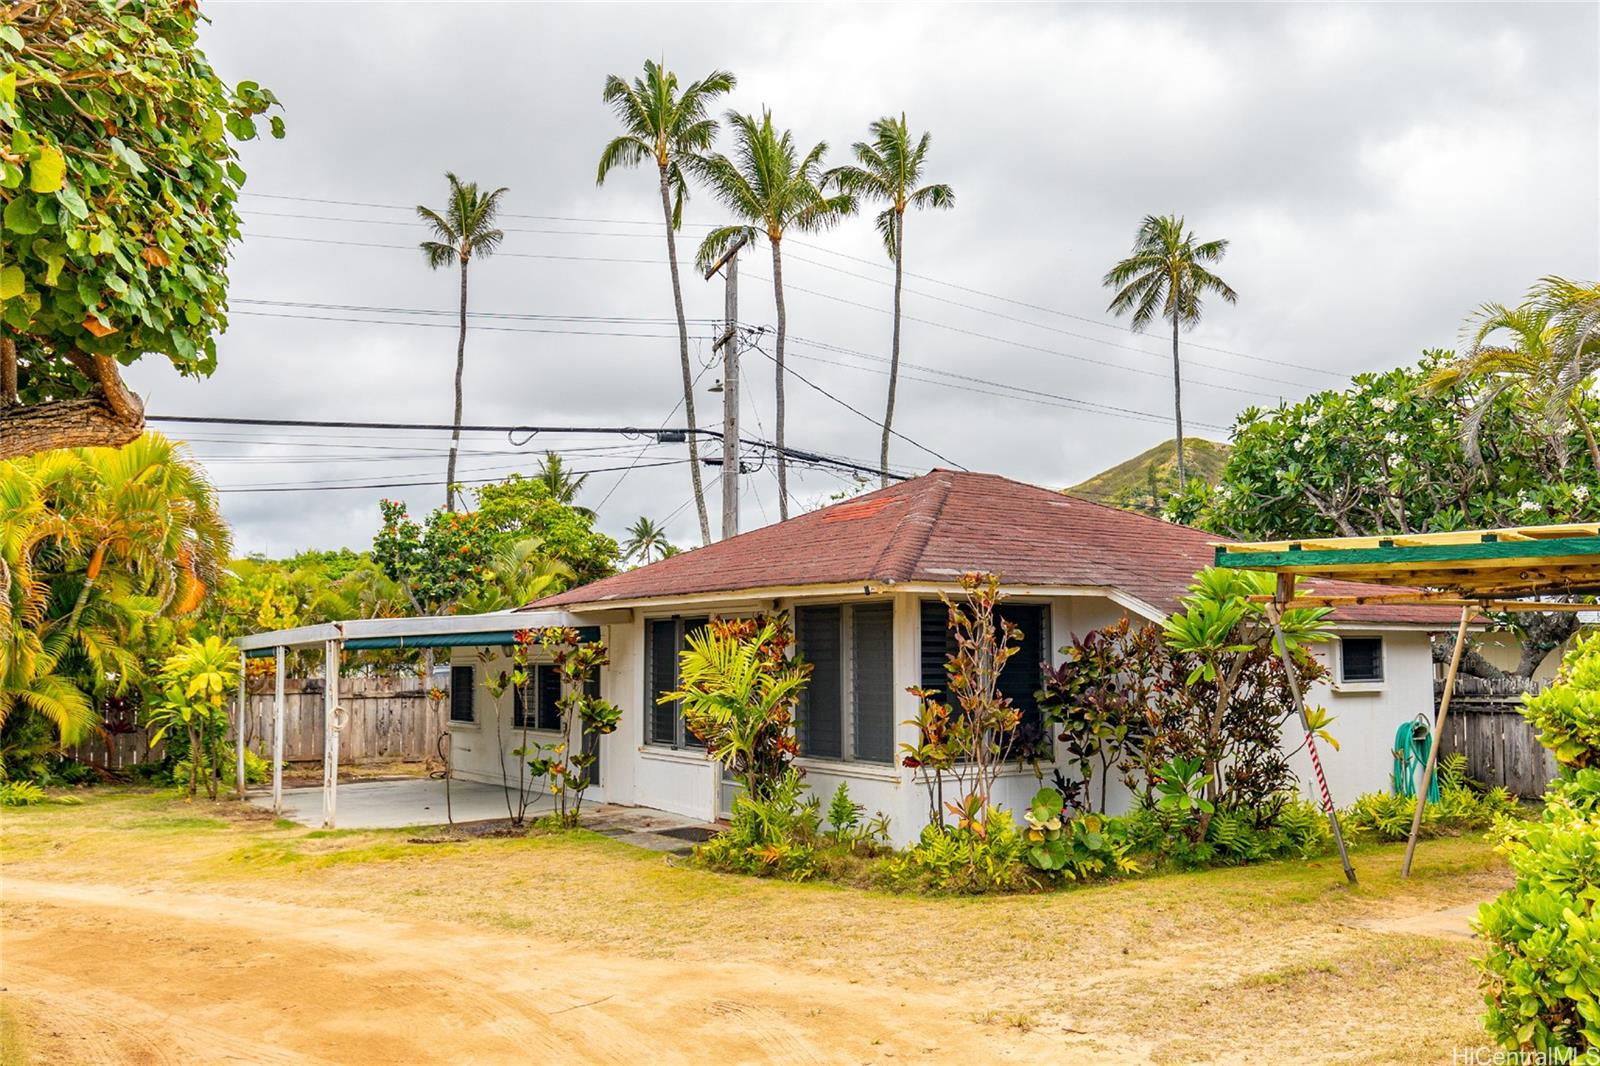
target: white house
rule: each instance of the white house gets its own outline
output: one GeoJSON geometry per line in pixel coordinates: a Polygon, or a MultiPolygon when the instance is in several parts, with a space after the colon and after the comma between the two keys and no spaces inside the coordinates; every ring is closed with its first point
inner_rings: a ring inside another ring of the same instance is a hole
{"type": "MultiPolygon", "coordinates": [[[[657,704],[656,693],[672,689],[684,635],[710,616],[781,610],[792,612],[800,653],[815,666],[798,718],[799,762],[812,789],[825,798],[844,780],[856,801],[890,816],[893,836],[902,843],[915,838],[927,820],[927,792],[897,754],[900,744],[915,742],[913,686],[944,687],[946,612],[938,599],[967,571],[992,571],[1003,576],[1006,615],[1023,630],[1023,650],[1006,666],[1002,687],[1020,706],[1032,708],[1042,662],[1058,663],[1070,637],[1126,617],[1157,622],[1172,611],[1195,573],[1214,560],[1211,535],[993,475],[935,470],[925,476],[562,593],[526,607],[530,627],[553,617],[596,628],[608,644],[611,661],[599,680],[601,694],[623,710],[619,730],[600,739],[596,800],[652,808],[706,821],[726,813],[731,794],[672,704],[657,704]]],[[[1337,716],[1338,751],[1322,750],[1322,762],[1337,804],[1389,786],[1392,740],[1401,722],[1433,712],[1431,633],[1455,626],[1456,608],[1388,605],[1342,607],[1333,615],[1335,639],[1317,650],[1332,678],[1307,695],[1337,716]]],[[[537,737],[548,737],[560,683],[549,671],[536,671],[529,698],[493,697],[482,682],[510,665],[504,646],[452,650],[452,764],[457,777],[499,784],[502,764],[515,776],[524,717],[537,737]]],[[[1031,771],[1017,768],[1003,777],[1001,801],[1015,809],[1039,787],[1031,771]]],[[[1317,586],[1329,594],[1366,588],[1329,582],[1317,586]]],[[[1286,745],[1299,746],[1299,729],[1291,719],[1286,745]]],[[[1304,783],[1311,775],[1303,754],[1296,769],[1304,783]]]]}

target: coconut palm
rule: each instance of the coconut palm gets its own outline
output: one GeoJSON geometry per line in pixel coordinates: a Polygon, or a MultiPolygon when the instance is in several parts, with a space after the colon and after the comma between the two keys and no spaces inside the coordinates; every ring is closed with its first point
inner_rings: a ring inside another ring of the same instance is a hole
{"type": "Polygon", "coordinates": [[[1591,461],[1600,469],[1600,445],[1584,410],[1589,385],[1600,367],[1600,285],[1587,285],[1549,276],[1536,284],[1523,304],[1513,307],[1496,303],[1484,304],[1463,329],[1464,351],[1456,360],[1443,366],[1430,377],[1428,386],[1438,391],[1463,382],[1481,385],[1484,389],[1462,421],[1462,442],[1473,464],[1483,464],[1479,440],[1483,418],[1508,391],[1551,444],[1559,469],[1564,471],[1570,461],[1567,439],[1568,427],[1574,423],[1583,431],[1591,461]]]}
{"type": "Polygon", "coordinates": [[[590,509],[575,505],[574,501],[589,477],[588,473],[573,474],[566,467],[560,454],[554,451],[547,451],[536,474],[536,480],[541,482],[549,489],[552,499],[591,519],[595,517],[595,513],[590,509]]]}
{"type": "Polygon", "coordinates": [[[871,141],[855,143],[851,148],[858,164],[836,167],[825,176],[829,182],[859,198],[887,204],[874,220],[895,268],[891,361],[885,417],[883,421],[880,454],[880,486],[889,486],[889,449],[896,398],[900,353],[905,214],[908,208],[953,208],[954,192],[948,184],[919,185],[932,137],[926,131],[913,143],[904,112],[898,120],[889,115],[870,124],[871,141]]]}
{"type": "Polygon", "coordinates": [[[1229,242],[1223,239],[1197,243],[1192,231],[1186,231],[1183,216],[1146,216],[1137,230],[1132,254],[1115,265],[1104,277],[1103,284],[1116,290],[1108,309],[1117,314],[1131,312],[1131,328],[1138,332],[1159,317],[1171,322],[1178,482],[1180,492],[1186,484],[1179,347],[1179,327],[1192,327],[1201,320],[1204,295],[1215,294],[1231,304],[1237,301],[1237,293],[1207,267],[1223,258],[1229,242]]]}
{"type": "Polygon", "coordinates": [[[460,266],[458,343],[454,382],[454,407],[452,440],[447,466],[446,509],[453,511],[456,497],[455,477],[463,411],[463,386],[464,356],[467,330],[468,270],[471,260],[490,257],[503,239],[504,232],[494,226],[501,198],[508,190],[503,187],[484,194],[475,182],[463,183],[452,172],[445,175],[449,186],[448,202],[442,212],[418,204],[417,215],[432,229],[435,239],[420,242],[420,247],[430,268],[438,269],[454,263],[460,266]]]}
{"type": "Polygon", "coordinates": [[[751,243],[765,235],[771,250],[776,311],[775,361],[776,367],[776,417],[775,432],[780,518],[788,518],[787,465],[785,447],[785,347],[787,323],[782,274],[781,241],[787,231],[810,232],[828,228],[855,210],[856,200],[849,192],[826,193],[822,160],[828,146],[822,141],[801,155],[789,130],[777,131],[770,110],[763,110],[761,118],[732,111],[725,116],[736,136],[734,158],[719,154],[696,162],[695,169],[719,200],[743,223],[714,228],[703,240],[696,259],[703,270],[709,268],[731,247],[742,240],[751,243]]]}
{"type": "Polygon", "coordinates": [[[718,96],[730,91],[737,82],[733,74],[719,69],[679,90],[677,76],[659,64],[646,60],[643,77],[629,83],[617,74],[607,77],[602,96],[626,131],[607,144],[598,163],[597,184],[602,184],[613,167],[631,167],[650,159],[656,164],[666,233],[667,249],[680,346],[680,364],[692,483],[703,543],[710,543],[711,536],[699,458],[688,334],[675,243],[688,188],[683,167],[712,148],[718,123],[707,115],[708,106],[718,96]]]}
{"type": "Polygon", "coordinates": [[[657,559],[665,558],[677,552],[668,540],[665,530],[647,517],[642,516],[627,529],[628,538],[622,545],[623,558],[646,564],[657,559]]]}

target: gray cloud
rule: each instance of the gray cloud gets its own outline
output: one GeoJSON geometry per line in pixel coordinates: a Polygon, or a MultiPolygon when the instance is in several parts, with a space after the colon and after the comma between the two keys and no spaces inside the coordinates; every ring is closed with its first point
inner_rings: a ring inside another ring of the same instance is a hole
{"type": "MultiPolygon", "coordinates": [[[[359,5],[215,5],[202,43],[225,76],[261,80],[285,100],[288,140],[248,145],[247,239],[233,269],[234,316],[216,376],[198,383],[148,365],[129,375],[161,413],[447,421],[455,339],[446,319],[409,318],[433,326],[293,320],[243,312],[385,319],[393,316],[266,307],[246,299],[451,310],[454,279],[424,269],[407,212],[267,198],[263,193],[400,205],[439,200],[444,169],[511,189],[506,210],[524,215],[643,220],[638,226],[508,217],[509,236],[504,255],[473,268],[473,308],[484,311],[652,319],[628,324],[497,322],[495,326],[647,334],[633,337],[475,330],[468,343],[467,418],[484,423],[662,424],[678,398],[676,349],[651,175],[622,173],[595,189],[594,162],[613,125],[598,96],[602,78],[662,55],[685,77],[728,66],[741,77],[731,107],[768,107],[807,144],[828,139],[838,160],[874,116],[901,109],[935,136],[932,175],[957,187],[957,209],[911,219],[907,255],[911,278],[904,358],[915,364],[1157,416],[1077,410],[908,379],[896,428],[957,462],[1045,484],[1070,483],[1170,435],[1170,387],[1161,338],[1133,336],[1107,316],[1099,279],[1147,212],[1181,211],[1201,234],[1233,240],[1222,272],[1242,294],[1238,307],[1214,307],[1185,355],[1186,414],[1196,432],[1219,437],[1240,408],[1292,397],[1453,342],[1463,315],[1485,299],[1513,299],[1540,273],[1596,277],[1600,110],[1593,6],[1398,5],[977,7],[359,5]],[[522,258],[525,254],[649,261],[641,263],[522,258]]],[[[439,480],[444,441],[435,435],[194,429],[219,486],[439,480]]],[[[881,357],[888,353],[888,273],[868,218],[785,244],[792,335],[881,357]]],[[[227,493],[241,550],[368,544],[382,494],[431,508],[443,489],[227,493]]],[[[642,513],[665,519],[681,543],[695,540],[687,473],[681,448],[650,448],[601,511],[613,533],[642,513]]],[[[878,430],[797,381],[789,386],[791,443],[872,460],[878,430]]],[[[850,404],[877,415],[885,383],[879,363],[795,344],[793,368],[850,404]]],[[[632,442],[563,436],[545,441],[586,470],[623,466],[642,452],[632,442]]],[[[772,365],[747,355],[746,431],[772,433],[772,365]]],[[[742,319],[771,324],[770,261],[764,248],[746,258],[742,319]]],[[[504,438],[478,437],[462,464],[473,477],[532,467],[504,438]]],[[[745,525],[776,516],[773,477],[766,470],[747,478],[745,525]]],[[[685,273],[690,316],[717,319],[722,291],[685,273]]],[[[721,212],[703,194],[691,201],[681,255],[721,212]]],[[[800,472],[797,494],[814,501],[844,487],[835,474],[800,472]]],[[[717,418],[711,366],[697,393],[702,420],[717,418]]],[[[899,442],[895,462],[920,470],[936,460],[899,442]]],[[[584,497],[596,505],[619,475],[599,472],[584,497]]],[[[700,326],[694,347],[709,364],[709,326],[700,326]]]]}

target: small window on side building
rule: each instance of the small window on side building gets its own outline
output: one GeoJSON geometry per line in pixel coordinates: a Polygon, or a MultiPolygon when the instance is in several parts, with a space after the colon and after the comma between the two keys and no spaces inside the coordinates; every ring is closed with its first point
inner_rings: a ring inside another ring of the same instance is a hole
{"type": "Polygon", "coordinates": [[[470,665],[453,665],[450,674],[450,721],[469,723],[475,722],[474,704],[475,690],[475,668],[470,665]]]}
{"type": "Polygon", "coordinates": [[[1340,681],[1346,683],[1378,683],[1384,680],[1383,642],[1381,637],[1345,637],[1340,639],[1340,681]]]}

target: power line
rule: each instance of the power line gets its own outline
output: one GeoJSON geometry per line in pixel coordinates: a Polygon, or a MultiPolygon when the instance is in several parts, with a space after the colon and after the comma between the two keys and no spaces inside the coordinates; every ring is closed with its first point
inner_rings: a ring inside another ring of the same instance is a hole
{"type": "MultiPolygon", "coordinates": [[[[784,365],[784,371],[812,389],[880,429],[885,428],[883,422],[862,411],[836,395],[813,382],[790,366],[784,365]]],[[[965,472],[968,468],[939,452],[896,430],[890,429],[890,434],[943,462],[965,472]]],[[[776,358],[758,345],[752,343],[751,347],[760,352],[776,366],[776,358]]]]}
{"type": "MultiPolygon", "coordinates": [[[[497,250],[496,257],[502,257],[544,260],[658,265],[665,263],[665,258],[627,258],[516,252],[497,250]]],[[[252,233],[247,236],[254,239],[268,239],[327,245],[374,248],[417,252],[414,245],[391,244],[263,233],[252,233]]]]}
{"type": "MultiPolygon", "coordinates": [[[[377,482],[355,484],[348,484],[335,481],[312,482],[300,484],[282,484],[217,488],[218,493],[346,491],[398,488],[429,487],[442,487],[446,483],[442,480],[377,482]]],[[[498,483],[506,478],[502,477],[463,479],[458,478],[454,483],[460,485],[498,483]]],[[[603,473],[623,467],[604,467],[571,471],[575,474],[603,473]]],[[[688,459],[662,460],[649,466],[668,466],[688,463],[688,459]]]]}
{"type": "MultiPolygon", "coordinates": [[[[1123,324],[1074,313],[910,271],[904,271],[905,276],[1004,303],[1117,331],[1124,331],[1123,324]]],[[[1319,367],[1261,356],[1191,340],[1188,346],[1264,363],[1342,378],[1344,374],[1319,367]]],[[[611,225],[659,225],[661,220],[604,218],[503,212],[503,217],[611,225]]],[[[404,205],[316,198],[279,194],[244,192],[244,196],[280,200],[408,211],[415,209],[404,205]]],[[[792,238],[788,239],[792,245],[883,270],[890,269],[885,263],[792,238]]],[[[1044,329],[1050,327],[990,310],[957,304],[968,309],[1044,329]]],[[[801,261],[863,280],[875,280],[830,264],[794,257],[801,261]]],[[[274,217],[303,217],[309,220],[322,220],[398,224],[389,220],[330,219],[281,213],[274,217]]],[[[1081,337],[1093,342],[1118,347],[1130,347],[1099,338],[1081,337]]],[[[1155,338],[1160,336],[1146,330],[1127,330],[1137,335],[1155,338]]],[[[902,290],[918,295],[947,302],[944,298],[913,290],[902,290]]],[[[702,229],[715,228],[705,224],[684,223],[684,227],[702,229]]],[[[554,233],[570,232],[574,235],[586,235],[570,231],[547,231],[554,233]]],[[[1153,354],[1148,349],[1129,348],[1153,354]]]]}

